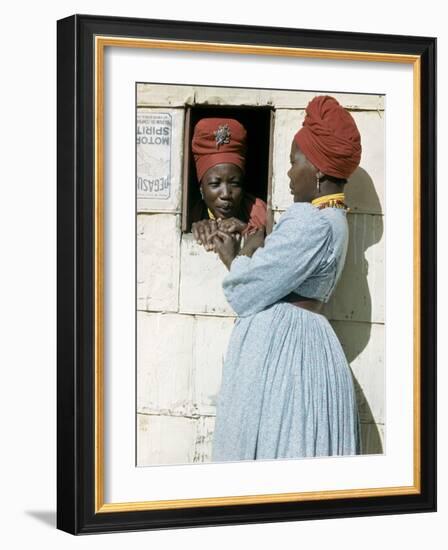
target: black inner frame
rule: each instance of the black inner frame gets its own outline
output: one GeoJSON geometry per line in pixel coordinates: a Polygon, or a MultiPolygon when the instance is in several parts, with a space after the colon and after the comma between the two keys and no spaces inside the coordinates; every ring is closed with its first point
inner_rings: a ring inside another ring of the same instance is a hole
{"type": "Polygon", "coordinates": [[[76,15],[58,21],[58,124],[58,197],[58,251],[57,419],[58,452],[57,459],[57,527],[72,534],[313,519],[425,512],[436,511],[436,173],[436,38],[221,24],[76,15]],[[421,62],[421,265],[421,380],[421,490],[418,494],[296,502],[284,502],[144,511],[94,513],[95,480],[94,475],[95,445],[94,417],[94,348],[95,306],[94,285],[95,267],[94,224],[94,139],[94,40],[96,35],[264,45],[271,46],[419,55],[421,62]]]}

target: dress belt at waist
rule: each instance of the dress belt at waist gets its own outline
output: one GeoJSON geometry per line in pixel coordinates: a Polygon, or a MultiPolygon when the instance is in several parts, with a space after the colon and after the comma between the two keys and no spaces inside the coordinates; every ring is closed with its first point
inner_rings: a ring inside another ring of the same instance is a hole
{"type": "Polygon", "coordinates": [[[308,310],[316,313],[320,313],[322,311],[324,304],[322,301],[315,299],[307,297],[301,296],[293,292],[281,299],[281,301],[289,303],[298,307],[301,307],[308,310]]]}

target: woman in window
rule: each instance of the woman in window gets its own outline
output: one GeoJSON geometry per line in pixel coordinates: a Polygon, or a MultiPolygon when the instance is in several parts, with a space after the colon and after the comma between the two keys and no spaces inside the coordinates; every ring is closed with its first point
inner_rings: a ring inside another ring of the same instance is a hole
{"type": "Polygon", "coordinates": [[[341,346],[328,320],[320,313],[322,305],[329,300],[342,271],[348,245],[348,229],[343,189],[347,179],[359,164],[361,152],[360,136],[352,116],[331,96],[317,96],[308,104],[303,126],[295,135],[291,145],[289,179],[294,202],[281,217],[271,234],[267,238],[260,230],[250,236],[240,251],[234,238],[218,228],[212,236],[216,251],[229,271],[222,284],[228,301],[238,315],[230,340],[223,371],[222,385],[218,401],[213,447],[213,461],[285,458],[361,454],[359,418],[352,376],[341,346]]]}
{"type": "Polygon", "coordinates": [[[245,178],[246,148],[247,134],[245,129],[238,121],[228,118],[203,118],[196,124],[192,142],[192,150],[195,161],[198,181],[200,185],[201,201],[194,206],[192,214],[193,223],[192,232],[196,240],[208,250],[215,249],[209,236],[218,228],[235,236],[235,241],[240,241],[240,236],[251,235],[255,230],[266,227],[266,203],[260,199],[247,192],[245,178]]]}

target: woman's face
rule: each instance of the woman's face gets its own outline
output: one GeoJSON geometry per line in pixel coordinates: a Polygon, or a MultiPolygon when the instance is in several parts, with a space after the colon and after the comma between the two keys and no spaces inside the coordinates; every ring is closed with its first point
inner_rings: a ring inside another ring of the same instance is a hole
{"type": "Polygon", "coordinates": [[[203,194],[204,201],[215,217],[223,219],[233,217],[238,217],[244,193],[243,186],[243,171],[237,166],[230,163],[221,163],[210,168],[204,175],[201,181],[201,187],[203,194]]]}
{"type": "Polygon", "coordinates": [[[306,157],[297,145],[294,139],[291,146],[290,159],[291,167],[287,174],[290,179],[290,190],[294,197],[294,202],[309,202],[315,198],[316,194],[316,177],[318,170],[306,157]]]}

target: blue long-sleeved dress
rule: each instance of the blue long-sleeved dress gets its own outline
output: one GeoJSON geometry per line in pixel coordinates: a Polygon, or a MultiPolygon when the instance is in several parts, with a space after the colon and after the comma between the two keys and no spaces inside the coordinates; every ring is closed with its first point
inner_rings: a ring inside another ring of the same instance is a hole
{"type": "Polygon", "coordinates": [[[344,266],[348,242],[348,228],[345,209],[329,207],[320,210],[309,203],[293,203],[281,217],[271,234],[266,238],[264,247],[257,250],[252,257],[240,256],[235,258],[222,284],[226,298],[238,316],[230,338],[223,369],[221,388],[218,398],[212,457],[212,461],[228,461],[361,454],[359,417],[351,371],[337,336],[325,316],[280,300],[291,292],[328,302],[344,266]]]}

